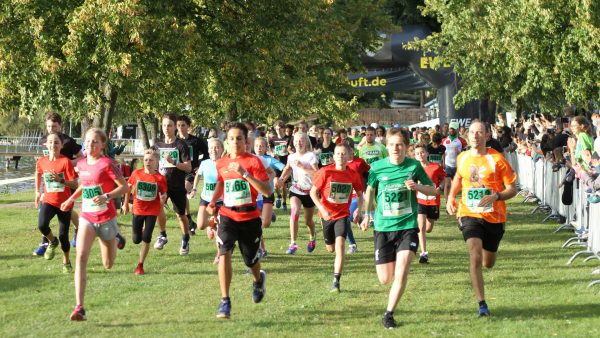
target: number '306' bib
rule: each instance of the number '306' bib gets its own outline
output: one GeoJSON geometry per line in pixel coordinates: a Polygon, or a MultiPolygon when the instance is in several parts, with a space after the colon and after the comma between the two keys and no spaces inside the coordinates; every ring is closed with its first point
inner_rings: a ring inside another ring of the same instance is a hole
{"type": "Polygon", "coordinates": [[[93,197],[98,196],[104,194],[100,185],[95,186],[83,187],[82,192],[82,212],[98,212],[106,210],[108,207],[106,203],[98,205],[93,202],[93,197]]]}
{"type": "Polygon", "coordinates": [[[385,217],[395,217],[404,215],[412,213],[412,208],[410,195],[410,191],[404,185],[396,184],[386,186],[383,192],[382,215],[385,217]]]}
{"type": "Polygon", "coordinates": [[[225,181],[224,188],[224,205],[228,207],[232,207],[244,205],[251,204],[252,202],[250,187],[248,182],[242,179],[230,179],[225,181]]]}
{"type": "Polygon", "coordinates": [[[466,205],[468,209],[472,212],[477,213],[486,213],[493,212],[493,203],[487,206],[479,206],[481,199],[486,195],[491,195],[492,193],[491,189],[487,188],[470,188],[467,190],[466,201],[466,205]]]}

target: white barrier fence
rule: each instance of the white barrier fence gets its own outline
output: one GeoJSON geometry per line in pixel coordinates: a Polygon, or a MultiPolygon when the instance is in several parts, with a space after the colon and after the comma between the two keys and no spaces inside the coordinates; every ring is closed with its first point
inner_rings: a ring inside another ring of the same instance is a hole
{"type": "MultiPolygon", "coordinates": [[[[553,172],[552,163],[541,158],[535,162],[531,157],[514,153],[506,153],[507,159],[518,175],[518,183],[522,191],[526,194],[524,202],[534,197],[539,200],[539,205],[532,213],[539,209],[546,210],[549,214],[543,222],[551,218],[566,220],[555,232],[566,229],[577,230],[580,234],[587,228],[587,238],[580,235],[570,238],[562,247],[581,245],[584,249],[576,253],[568,260],[567,264],[571,264],[577,256],[586,255],[585,261],[593,259],[600,259],[600,203],[592,204],[588,202],[583,184],[576,177],[572,185],[572,204],[564,205],[561,199],[565,188],[571,185],[567,185],[558,188],[568,170],[563,167],[557,172],[553,172]]],[[[591,281],[589,286],[600,284],[600,280],[591,281]]]]}

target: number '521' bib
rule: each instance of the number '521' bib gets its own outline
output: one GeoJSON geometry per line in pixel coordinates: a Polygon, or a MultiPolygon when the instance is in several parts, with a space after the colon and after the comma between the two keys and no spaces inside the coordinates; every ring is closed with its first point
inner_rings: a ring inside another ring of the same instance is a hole
{"type": "Polygon", "coordinates": [[[481,199],[486,195],[491,195],[492,193],[491,189],[487,188],[470,188],[467,190],[466,201],[466,205],[468,209],[472,212],[477,213],[486,213],[493,212],[493,203],[487,206],[479,206],[481,199]]]}
{"type": "Polygon", "coordinates": [[[251,193],[250,189],[249,184],[246,180],[240,179],[230,179],[225,181],[224,188],[224,205],[228,207],[232,207],[250,204],[252,203],[251,193]]]}

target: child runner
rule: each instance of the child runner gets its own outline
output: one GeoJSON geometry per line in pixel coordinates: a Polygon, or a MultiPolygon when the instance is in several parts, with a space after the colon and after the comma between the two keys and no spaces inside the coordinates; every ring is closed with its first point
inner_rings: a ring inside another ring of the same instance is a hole
{"type": "Polygon", "coordinates": [[[373,163],[369,175],[365,198],[365,213],[361,228],[365,231],[368,227],[375,193],[377,203],[374,226],[375,256],[376,270],[380,283],[387,284],[393,280],[388,299],[387,307],[383,319],[384,328],[396,328],[396,323],[393,317],[393,313],[406,287],[409,269],[418,247],[417,203],[415,191],[435,196],[437,192],[421,165],[415,160],[405,156],[410,142],[410,136],[395,128],[391,128],[388,132],[386,138],[386,146],[389,153],[389,157],[373,163]],[[416,180],[422,183],[417,185],[416,180]]]}
{"type": "Polygon", "coordinates": [[[50,132],[46,138],[46,146],[49,152],[47,156],[40,158],[36,163],[35,188],[36,186],[35,199],[36,208],[39,207],[38,228],[43,235],[47,238],[50,243],[43,256],[48,260],[53,259],[55,252],[60,240],[61,248],[63,252],[63,272],[67,273],[72,271],[72,267],[69,256],[70,249],[69,236],[69,226],[71,219],[71,210],[61,212],[60,207],[63,202],[69,198],[73,190],[77,188],[77,177],[70,159],[60,153],[62,146],[62,140],[59,134],[55,132],[50,132]],[[49,226],[51,220],[56,214],[59,224],[59,237],[57,238],[52,232],[49,226]],[[45,193],[43,195],[39,189],[42,181],[44,182],[45,193]]]}
{"type": "MultiPolygon", "coordinates": [[[[152,147],[155,150],[159,151],[160,156],[159,163],[159,173],[166,177],[168,187],[167,194],[167,198],[171,200],[173,207],[178,219],[182,235],[182,244],[178,254],[183,256],[189,254],[189,242],[190,236],[188,219],[186,215],[187,195],[185,187],[185,180],[187,173],[191,172],[192,168],[191,162],[189,158],[189,149],[185,142],[176,137],[176,115],[168,113],[162,117],[162,130],[164,134],[164,140],[157,140],[152,147]]],[[[158,219],[160,233],[154,245],[154,249],[161,250],[168,241],[166,230],[166,215],[163,207],[158,219]]]]}
{"type": "Polygon", "coordinates": [[[429,262],[429,258],[426,243],[426,234],[431,232],[435,221],[439,218],[440,196],[439,189],[445,185],[446,175],[440,164],[428,161],[429,155],[424,144],[417,144],[415,147],[415,158],[421,165],[433,183],[438,192],[438,196],[427,196],[421,193],[417,193],[418,209],[418,214],[417,219],[419,227],[419,240],[421,251],[419,263],[425,264],[429,262]]]}
{"type": "MultiPolygon", "coordinates": [[[[357,156],[351,155],[354,154],[354,142],[346,141],[345,144],[352,149],[352,153],[348,157],[352,159],[347,162],[347,167],[358,173],[361,178],[363,185],[363,192],[370,168],[369,164],[367,164],[365,160],[357,156]]],[[[356,242],[353,233],[352,226],[350,225],[347,232],[347,237],[349,244],[348,253],[356,253],[358,250],[356,242]]],[[[358,207],[358,196],[356,191],[353,191],[351,204],[350,205],[350,215],[354,215],[355,210],[361,210],[358,207]]],[[[358,225],[362,221],[362,217],[358,217],[360,218],[354,221],[358,225]]]]}
{"type": "Polygon", "coordinates": [[[336,164],[324,167],[315,173],[313,180],[313,185],[310,191],[310,195],[320,213],[322,219],[323,235],[327,250],[331,253],[335,252],[333,283],[330,292],[340,292],[340,281],[344,263],[345,245],[345,238],[350,222],[350,214],[349,210],[352,192],[356,191],[358,198],[358,207],[352,218],[357,222],[363,202],[362,192],[364,188],[362,180],[358,173],[347,167],[347,161],[354,151],[343,142],[335,147],[333,159],[336,164]]]}
{"type": "Polygon", "coordinates": [[[333,157],[334,151],[336,144],[332,142],[333,132],[331,128],[328,127],[323,129],[323,138],[322,142],[318,143],[315,151],[315,155],[318,155],[319,159],[319,168],[326,166],[333,163],[333,157]]]}
{"type": "Polygon", "coordinates": [[[83,305],[87,278],[87,264],[90,252],[95,238],[99,238],[103,264],[106,269],[110,269],[115,261],[117,248],[116,236],[118,232],[117,215],[112,198],[123,195],[127,190],[127,184],[120,171],[111,159],[103,155],[107,139],[106,134],[101,129],[91,128],[85,135],[85,149],[88,157],[77,162],[80,181],[80,185],[77,189],[66,201],[61,204],[61,210],[66,211],[72,209],[74,202],[78,197],[82,195],[82,204],[79,222],[80,226],[77,235],[77,248],[75,274],[75,288],[76,306],[70,316],[71,320],[81,321],[87,319],[83,305]]]}
{"type": "Polygon", "coordinates": [[[291,208],[290,227],[291,242],[287,250],[287,254],[295,254],[298,248],[296,242],[298,230],[298,223],[300,210],[301,206],[304,207],[304,218],[309,231],[309,242],[307,248],[308,253],[313,253],[316,244],[315,239],[315,226],[313,218],[315,204],[310,197],[309,193],[312,186],[312,178],[314,174],[318,169],[318,161],[315,155],[312,151],[312,147],[309,139],[306,133],[299,132],[294,135],[294,145],[296,152],[288,156],[288,161],[276,186],[280,188],[292,172],[293,174],[293,180],[292,185],[289,191],[291,208]]]}
{"type": "Polygon", "coordinates": [[[125,197],[123,207],[123,214],[129,213],[129,198],[133,193],[132,238],[134,244],[138,244],[143,241],[139,255],[139,261],[135,271],[136,276],[145,274],[143,265],[148,253],[153,232],[157,218],[161,211],[163,205],[166,200],[167,184],[166,179],[156,170],[158,166],[158,155],[153,149],[149,149],[144,152],[144,168],[135,170],[131,175],[128,182],[128,190],[125,197]]]}
{"type": "Polygon", "coordinates": [[[242,122],[231,125],[227,133],[227,141],[231,152],[216,162],[218,181],[215,192],[207,208],[208,214],[213,214],[218,198],[223,197],[223,205],[219,210],[220,219],[217,236],[220,246],[220,258],[218,266],[218,273],[222,299],[217,314],[217,318],[229,319],[231,310],[231,304],[229,291],[232,277],[232,264],[231,259],[234,246],[237,241],[246,266],[251,268],[253,279],[253,300],[255,304],[261,302],[265,294],[266,273],[261,269],[260,256],[260,239],[262,233],[260,213],[256,205],[256,198],[258,193],[269,196],[272,192],[268,182],[269,178],[259,158],[246,152],[248,130],[242,122]]]}

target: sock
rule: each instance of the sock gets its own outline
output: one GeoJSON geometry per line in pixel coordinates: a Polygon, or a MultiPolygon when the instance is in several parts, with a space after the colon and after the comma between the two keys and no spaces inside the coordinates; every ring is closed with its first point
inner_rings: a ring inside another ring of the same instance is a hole
{"type": "Polygon", "coordinates": [[[292,245],[296,245],[296,241],[294,240],[292,240],[290,244],[292,245]]]}
{"type": "Polygon", "coordinates": [[[230,302],[230,297],[222,297],[222,301],[230,302]]]}
{"type": "Polygon", "coordinates": [[[56,247],[57,245],[58,247],[59,242],[58,238],[54,237],[56,238],[52,241],[52,246],[56,247]]]}
{"type": "Polygon", "coordinates": [[[312,237],[311,235],[309,240],[311,241],[315,241],[316,237],[316,236],[313,235],[312,237]]]}
{"type": "Polygon", "coordinates": [[[393,311],[387,311],[387,309],[384,315],[386,317],[393,316],[393,311]]]}
{"type": "Polygon", "coordinates": [[[190,237],[189,233],[185,233],[187,234],[182,235],[182,239],[185,243],[189,242],[190,238],[190,237]]]}
{"type": "Polygon", "coordinates": [[[166,238],[167,236],[167,235],[166,231],[161,231],[160,234],[161,236],[166,238]]]}
{"type": "Polygon", "coordinates": [[[482,306],[487,305],[485,301],[486,300],[483,300],[479,302],[479,306],[481,307],[482,306]]]}
{"type": "Polygon", "coordinates": [[[334,282],[338,284],[340,283],[341,275],[341,273],[334,273],[334,282]]]}
{"type": "Polygon", "coordinates": [[[49,241],[44,235],[42,238],[42,243],[45,244],[49,243],[49,241]]]}
{"type": "Polygon", "coordinates": [[[123,241],[123,238],[121,234],[119,233],[117,233],[115,237],[120,241],[123,241]]]}

